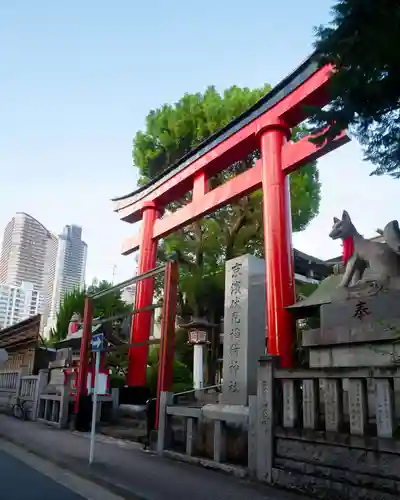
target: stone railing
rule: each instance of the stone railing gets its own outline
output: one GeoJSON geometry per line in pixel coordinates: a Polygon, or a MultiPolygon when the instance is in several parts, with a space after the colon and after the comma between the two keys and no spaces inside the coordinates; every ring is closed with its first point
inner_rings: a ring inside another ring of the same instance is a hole
{"type": "MultiPolygon", "coordinates": [[[[250,418],[250,413],[255,414],[255,397],[252,398],[252,405],[248,407],[241,406],[231,407],[226,411],[219,411],[219,404],[208,404],[202,407],[191,406],[183,406],[174,403],[174,393],[162,393],[160,401],[159,426],[157,448],[159,453],[174,456],[174,452],[171,448],[174,432],[178,431],[174,427],[173,420],[183,421],[184,436],[184,455],[196,462],[196,455],[199,456],[199,435],[206,435],[206,440],[212,435],[212,440],[210,458],[215,464],[219,464],[218,468],[224,469],[227,462],[227,451],[229,446],[227,430],[229,426],[246,429],[250,418]]],[[[249,448],[251,442],[253,449],[255,435],[249,431],[249,448]]],[[[204,453],[200,453],[202,455],[201,462],[205,463],[204,453]]],[[[249,461],[251,462],[250,451],[249,449],[249,461]]]]}
{"type": "Polygon", "coordinates": [[[0,391],[16,391],[17,386],[20,375],[20,371],[7,372],[9,371],[5,372],[1,372],[0,375],[0,391]]]}
{"type": "Polygon", "coordinates": [[[18,395],[19,399],[25,401],[34,401],[37,399],[36,390],[37,389],[39,376],[21,376],[20,379],[20,385],[18,395]]]}
{"type": "Polygon", "coordinates": [[[37,415],[38,402],[40,393],[43,389],[47,382],[47,371],[41,371],[38,376],[24,375],[24,371],[19,372],[6,372],[0,373],[0,404],[4,407],[10,407],[16,402],[25,402],[26,408],[30,410],[27,414],[32,420],[35,420],[37,415]]]}
{"type": "Polygon", "coordinates": [[[66,390],[64,395],[47,394],[42,394],[39,396],[37,420],[47,424],[52,425],[58,428],[63,428],[66,426],[68,418],[68,411],[69,395],[66,390]]]}
{"type": "Polygon", "coordinates": [[[256,425],[256,475],[259,480],[291,487],[319,496],[349,498],[398,498],[400,491],[400,442],[396,436],[397,425],[395,397],[400,375],[399,368],[359,368],[290,370],[278,370],[275,358],[267,357],[260,360],[258,382],[256,425]]]}
{"type": "MultiPolygon", "coordinates": [[[[74,372],[68,372],[66,383],[62,384],[59,384],[57,390],[45,393],[42,390],[39,395],[38,404],[37,420],[52,426],[59,428],[65,428],[68,421],[68,415],[71,386],[71,380],[74,375],[74,372]]],[[[51,383],[52,379],[50,375],[49,386],[51,383]]],[[[63,374],[64,382],[66,374],[63,374]]]]}
{"type": "Polygon", "coordinates": [[[180,455],[181,459],[204,461],[204,449],[199,453],[196,437],[199,427],[206,425],[213,442],[213,451],[207,459],[219,468],[231,467],[229,449],[232,445],[231,429],[239,429],[246,442],[242,458],[245,466],[235,468],[264,482],[280,485],[312,494],[317,497],[350,499],[354,498],[395,500],[400,497],[400,440],[398,434],[398,425],[400,413],[400,367],[285,370],[278,368],[275,357],[264,357],[259,364],[257,395],[249,396],[248,407],[219,405],[221,409],[213,414],[213,404],[203,408],[184,407],[173,405],[173,394],[162,393],[159,418],[158,453],[180,455]],[[172,447],[173,422],[177,419],[183,420],[184,439],[179,454],[172,447]],[[211,407],[207,414],[206,407],[211,407]]]}
{"type": "Polygon", "coordinates": [[[48,370],[40,370],[38,376],[21,376],[20,381],[19,391],[17,396],[20,401],[25,401],[29,405],[31,410],[28,414],[32,420],[36,420],[38,416],[39,401],[40,395],[44,389],[47,383],[48,379],[48,370]]]}

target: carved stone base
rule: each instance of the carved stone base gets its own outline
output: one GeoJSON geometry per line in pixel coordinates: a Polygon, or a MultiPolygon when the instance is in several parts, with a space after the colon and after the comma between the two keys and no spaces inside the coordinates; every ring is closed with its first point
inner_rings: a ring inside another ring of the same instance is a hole
{"type": "MultiPolygon", "coordinates": [[[[353,298],[340,302],[321,305],[321,328],[303,332],[302,345],[308,351],[310,368],[324,369],[330,368],[375,367],[387,367],[400,368],[400,291],[394,290],[382,290],[377,294],[362,298],[353,298]]],[[[368,385],[368,405],[371,416],[375,407],[375,386],[368,385]]],[[[400,379],[395,379],[395,398],[400,404],[400,379]]],[[[400,418],[400,405],[396,404],[396,414],[400,418]]],[[[347,392],[347,387],[342,388],[347,392]]]]}

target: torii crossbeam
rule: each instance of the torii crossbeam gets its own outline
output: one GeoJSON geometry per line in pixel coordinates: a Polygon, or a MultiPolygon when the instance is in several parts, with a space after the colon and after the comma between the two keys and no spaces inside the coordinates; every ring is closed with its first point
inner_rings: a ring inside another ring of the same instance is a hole
{"type": "MultiPolygon", "coordinates": [[[[292,318],[286,308],[295,301],[293,254],[291,241],[290,204],[287,175],[308,162],[315,160],[350,140],[344,132],[331,142],[318,146],[306,137],[295,143],[289,141],[291,129],[307,118],[307,110],[311,106],[323,107],[330,102],[327,90],[332,67],[318,68],[314,60],[310,58],[251,108],[178,162],[153,181],[128,195],[114,199],[114,208],[122,220],[131,223],[144,221],[140,235],[123,242],[122,253],[128,255],[139,248],[138,272],[142,274],[156,265],[157,241],[180,228],[257,189],[262,188],[266,270],[268,353],[280,355],[282,367],[290,367],[292,363],[292,318]],[[254,167],[238,175],[226,183],[212,190],[208,190],[208,179],[259,148],[261,153],[261,158],[254,167]],[[175,212],[160,218],[164,208],[171,202],[178,200],[192,190],[192,201],[175,212]]],[[[129,354],[128,385],[145,385],[148,344],[132,348],[129,354]]],[[[130,343],[143,342],[149,339],[151,324],[151,313],[137,313],[133,323],[130,343]]],[[[154,280],[150,279],[140,283],[137,290],[135,308],[143,308],[151,303],[154,290],[154,280]]]]}

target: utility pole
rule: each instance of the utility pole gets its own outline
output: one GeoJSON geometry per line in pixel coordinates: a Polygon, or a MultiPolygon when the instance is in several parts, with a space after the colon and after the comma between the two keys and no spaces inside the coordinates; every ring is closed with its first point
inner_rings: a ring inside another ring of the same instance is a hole
{"type": "Polygon", "coordinates": [[[112,270],[112,283],[114,286],[116,273],[117,267],[114,263],[112,270]]]}

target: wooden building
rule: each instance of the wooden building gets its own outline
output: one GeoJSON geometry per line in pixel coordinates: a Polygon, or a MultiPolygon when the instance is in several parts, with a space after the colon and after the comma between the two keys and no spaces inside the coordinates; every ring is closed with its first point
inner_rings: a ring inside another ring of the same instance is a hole
{"type": "Polygon", "coordinates": [[[40,333],[41,315],[39,314],[12,325],[4,329],[0,330],[0,348],[6,349],[9,357],[7,362],[1,368],[1,372],[14,372],[24,370],[27,375],[36,375],[40,369],[47,368],[50,361],[55,360],[55,349],[46,347],[41,338],[40,333]]]}
{"type": "Polygon", "coordinates": [[[294,259],[295,281],[301,283],[318,283],[327,277],[332,273],[332,265],[329,263],[315,257],[306,254],[294,248],[294,259]]]}

